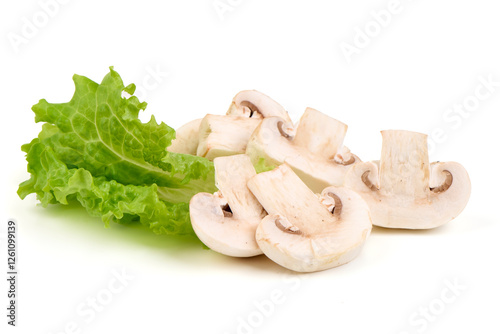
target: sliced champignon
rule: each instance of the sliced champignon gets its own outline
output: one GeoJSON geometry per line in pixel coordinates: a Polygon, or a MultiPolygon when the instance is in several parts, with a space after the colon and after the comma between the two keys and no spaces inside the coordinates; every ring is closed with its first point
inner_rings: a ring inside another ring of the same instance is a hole
{"type": "Polygon", "coordinates": [[[176,130],[176,138],[174,139],[169,147],[167,147],[167,151],[175,153],[180,153],[185,154],[196,155],[199,142],[198,135],[200,126],[202,119],[197,119],[187,123],[176,130]]]}
{"type": "MultiPolygon", "coordinates": [[[[314,154],[322,157],[326,159],[339,159],[338,154],[342,151],[344,138],[346,134],[348,126],[343,123],[324,114],[319,111],[312,108],[307,108],[299,122],[294,140],[294,144],[305,149],[314,154]]],[[[355,158],[351,155],[348,160],[352,161],[345,161],[344,164],[352,163],[355,158]]]]}
{"type": "Polygon", "coordinates": [[[288,122],[291,123],[288,113],[281,105],[266,95],[256,90],[245,90],[238,93],[234,98],[227,112],[227,115],[237,115],[255,118],[263,118],[276,116],[284,119],[288,122]]]}
{"type": "Polygon", "coordinates": [[[471,188],[470,179],[464,167],[455,162],[437,162],[429,164],[427,141],[427,135],[414,132],[399,130],[387,130],[382,132],[383,143],[380,161],[360,163],[354,166],[346,176],[345,185],[359,193],[369,205],[374,225],[391,228],[420,229],[427,229],[437,227],[446,223],[458,216],[465,207],[470,196],[471,188]]]}
{"type": "Polygon", "coordinates": [[[320,192],[329,185],[339,186],[343,185],[345,173],[353,164],[360,161],[358,157],[350,153],[349,149],[343,146],[343,140],[347,129],[347,125],[312,108],[307,108],[300,120],[296,132],[292,125],[283,119],[276,117],[271,117],[264,119],[251,136],[247,146],[246,152],[251,158],[254,164],[258,164],[262,158],[267,166],[277,166],[286,162],[309,187],[315,192],[320,192]]]}
{"type": "Polygon", "coordinates": [[[267,96],[259,92],[248,90],[239,93],[235,96],[226,115],[206,115],[200,122],[198,129],[196,155],[208,158],[210,160],[220,156],[226,156],[245,153],[246,147],[251,134],[265,117],[279,116],[289,120],[289,116],[285,109],[276,102],[267,96]]]}
{"type": "Polygon", "coordinates": [[[221,116],[207,115],[209,119],[197,119],[185,124],[176,130],[176,137],[167,149],[170,152],[206,156],[211,160],[218,156],[226,156],[245,152],[246,141],[248,141],[249,131],[254,129],[259,123],[254,120],[249,122],[237,121],[246,118],[261,119],[266,117],[277,116],[281,117],[291,122],[287,111],[275,101],[266,95],[255,90],[245,90],[240,92],[234,97],[227,114],[231,116],[239,116],[242,118],[236,118],[230,117],[226,119],[221,116]],[[227,120],[228,127],[220,126],[221,122],[227,120]],[[215,131],[214,138],[207,139],[207,136],[215,131]],[[200,134],[200,126],[203,120],[203,124],[202,133],[200,134]],[[200,138],[205,141],[200,144],[200,138]],[[222,142],[218,141],[222,138],[222,142]],[[237,135],[233,137],[236,132],[237,135]]]}
{"type": "Polygon", "coordinates": [[[372,226],[368,207],[361,197],[351,190],[343,187],[326,187],[319,198],[307,187],[288,165],[284,164],[271,171],[262,173],[251,178],[248,182],[248,186],[269,215],[264,218],[257,228],[256,236],[257,242],[262,250],[270,259],[284,267],[299,272],[310,272],[322,270],[338,266],[347,263],[357,256],[370,232],[372,226]]]}
{"type": "Polygon", "coordinates": [[[219,157],[214,160],[216,184],[219,190],[216,194],[199,193],[192,197],[189,208],[191,221],[194,231],[203,243],[213,250],[229,256],[242,257],[248,257],[263,254],[255,241],[255,233],[257,226],[265,215],[265,211],[247,187],[247,181],[256,174],[248,155],[235,155],[227,157],[219,157]]]}
{"type": "Polygon", "coordinates": [[[261,119],[229,115],[209,115],[205,116],[201,122],[198,135],[199,143],[197,149],[197,155],[212,160],[217,157],[226,156],[244,153],[250,136],[260,123],[261,119]]]}

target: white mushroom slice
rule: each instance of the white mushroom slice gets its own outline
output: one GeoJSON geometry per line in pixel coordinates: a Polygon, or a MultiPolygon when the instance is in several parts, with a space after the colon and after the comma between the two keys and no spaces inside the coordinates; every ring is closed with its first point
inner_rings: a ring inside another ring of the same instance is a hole
{"type": "Polygon", "coordinates": [[[274,170],[258,174],[249,180],[248,186],[252,192],[269,214],[258,226],[256,234],[257,242],[264,253],[273,261],[289,269],[300,272],[310,272],[322,270],[345,264],[355,258],[359,253],[372,228],[368,207],[361,197],[351,190],[343,187],[326,187],[322,193],[322,197],[328,197],[334,201],[333,213],[326,208],[332,204],[323,205],[320,200],[300,179],[288,165],[284,164],[274,170]]]}
{"type": "Polygon", "coordinates": [[[174,139],[169,147],[167,147],[167,151],[175,153],[180,153],[185,154],[196,155],[197,149],[199,142],[198,133],[199,129],[202,119],[197,119],[192,121],[185,124],[176,130],[176,138],[174,139]]]}
{"type": "Polygon", "coordinates": [[[307,108],[300,120],[297,128],[296,135],[294,139],[294,143],[299,146],[304,147],[314,154],[324,157],[326,159],[332,159],[339,153],[340,153],[343,146],[343,141],[347,131],[348,126],[347,125],[328,116],[312,108],[307,108]]]}
{"type": "Polygon", "coordinates": [[[277,116],[282,118],[291,124],[291,120],[286,110],[278,103],[265,94],[255,90],[245,90],[238,93],[234,98],[227,112],[227,115],[238,115],[253,118],[263,118],[277,116]]]}
{"type": "Polygon", "coordinates": [[[249,118],[241,116],[217,115],[210,115],[205,116],[201,122],[199,129],[199,142],[197,150],[197,155],[212,160],[217,157],[245,153],[246,147],[250,136],[262,120],[255,118],[249,118]]]}
{"type": "Polygon", "coordinates": [[[294,126],[277,117],[265,118],[252,135],[248,143],[246,152],[251,158],[253,163],[258,164],[262,158],[267,166],[277,166],[286,162],[313,191],[319,193],[326,187],[331,185],[342,186],[346,172],[353,164],[360,161],[358,157],[350,153],[348,149],[342,146],[343,139],[348,126],[311,108],[307,108],[299,123],[295,136],[291,130],[294,126]]]}
{"type": "Polygon", "coordinates": [[[190,216],[193,229],[202,242],[213,250],[229,256],[242,257],[248,257],[263,254],[255,241],[255,232],[258,225],[266,213],[247,186],[247,181],[256,174],[249,158],[245,155],[235,155],[227,157],[219,157],[214,160],[214,164],[216,173],[215,177],[219,191],[213,195],[208,193],[199,193],[192,197],[190,204],[190,216]]]}
{"type": "Polygon", "coordinates": [[[370,207],[373,224],[379,226],[391,228],[422,229],[435,228],[448,222],[458,216],[465,207],[470,196],[471,188],[470,179],[464,167],[455,162],[437,162],[429,165],[427,142],[427,135],[419,133],[399,130],[382,131],[383,144],[380,162],[366,162],[355,165],[346,176],[345,185],[358,192],[365,200],[370,207]]]}

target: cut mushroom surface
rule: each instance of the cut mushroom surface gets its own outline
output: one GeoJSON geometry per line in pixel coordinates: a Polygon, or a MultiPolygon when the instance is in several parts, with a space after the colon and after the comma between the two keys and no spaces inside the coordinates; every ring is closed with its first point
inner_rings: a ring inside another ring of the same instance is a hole
{"type": "Polygon", "coordinates": [[[266,95],[256,90],[245,90],[238,93],[234,98],[227,112],[227,115],[236,115],[254,118],[263,118],[276,116],[282,118],[286,121],[291,123],[288,113],[281,105],[266,95]]]}
{"type": "Polygon", "coordinates": [[[312,108],[307,108],[300,120],[298,124],[296,134],[294,140],[294,144],[305,149],[314,154],[322,157],[328,160],[334,158],[337,153],[340,152],[343,146],[343,141],[347,131],[348,126],[347,125],[328,116],[312,108]]]}
{"type": "Polygon", "coordinates": [[[372,226],[368,207],[362,198],[353,191],[343,187],[326,187],[319,198],[309,189],[286,163],[271,171],[262,173],[251,178],[248,182],[248,186],[269,215],[265,217],[259,225],[256,234],[257,242],[262,250],[270,259],[286,268],[300,272],[310,272],[322,270],[338,266],[347,263],[357,256],[370,232],[372,226]]]}
{"type": "Polygon", "coordinates": [[[217,157],[233,155],[245,153],[248,141],[251,135],[260,123],[261,119],[240,116],[218,115],[209,115],[205,116],[201,122],[199,129],[199,142],[197,150],[197,155],[212,160],[217,157]]]}
{"type": "Polygon", "coordinates": [[[383,143],[381,161],[360,163],[354,166],[346,176],[345,185],[351,188],[360,194],[370,207],[373,224],[379,226],[391,228],[422,229],[434,228],[449,222],[460,214],[465,207],[470,196],[471,188],[470,180],[467,172],[463,166],[455,162],[441,162],[429,163],[427,143],[427,136],[421,133],[399,130],[387,130],[382,132],[383,143]]]}
{"type": "Polygon", "coordinates": [[[264,119],[251,136],[247,146],[246,152],[251,158],[253,163],[257,164],[262,158],[268,166],[277,166],[286,162],[314,192],[320,192],[326,187],[332,185],[339,186],[343,184],[345,175],[352,165],[360,161],[358,157],[352,154],[342,143],[347,129],[347,125],[312,108],[307,108],[295,132],[293,125],[278,117],[271,117],[264,119]]]}
{"type": "Polygon", "coordinates": [[[190,216],[193,229],[202,242],[213,250],[226,255],[238,257],[248,257],[263,254],[255,240],[255,232],[258,225],[266,213],[255,197],[247,187],[247,181],[256,174],[248,155],[235,155],[226,157],[219,157],[214,160],[216,184],[219,190],[216,194],[199,193],[192,197],[190,204],[190,216]]]}
{"type": "Polygon", "coordinates": [[[174,139],[169,147],[167,147],[167,151],[175,153],[180,153],[185,154],[196,155],[199,142],[198,135],[200,126],[202,119],[197,119],[187,123],[176,130],[176,138],[174,139]]]}
{"type": "Polygon", "coordinates": [[[226,115],[214,115],[208,114],[202,119],[198,129],[196,155],[212,160],[217,157],[226,156],[245,153],[246,147],[251,135],[260,123],[263,118],[275,116],[279,116],[285,119],[290,120],[288,113],[283,107],[266,95],[254,90],[240,91],[234,98],[226,115]]]}

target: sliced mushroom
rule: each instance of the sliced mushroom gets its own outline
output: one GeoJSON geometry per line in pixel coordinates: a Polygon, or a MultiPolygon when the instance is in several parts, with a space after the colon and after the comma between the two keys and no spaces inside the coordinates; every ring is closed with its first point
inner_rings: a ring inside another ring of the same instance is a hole
{"type": "Polygon", "coordinates": [[[202,119],[197,119],[187,123],[176,130],[176,138],[174,139],[169,147],[167,147],[167,151],[175,153],[180,153],[185,154],[196,155],[197,150],[199,142],[198,136],[199,130],[202,119]]]}
{"type": "Polygon", "coordinates": [[[238,257],[248,257],[263,254],[255,241],[255,233],[257,226],[265,215],[265,211],[247,187],[247,181],[256,174],[248,155],[234,155],[226,157],[219,157],[214,160],[216,184],[219,190],[216,194],[199,193],[192,197],[190,204],[190,216],[193,229],[202,242],[213,250],[226,255],[238,257]]]}
{"type": "Polygon", "coordinates": [[[255,118],[263,118],[276,116],[284,119],[288,122],[291,123],[288,113],[281,105],[266,95],[256,90],[245,90],[238,93],[234,98],[227,112],[227,115],[237,115],[255,118]]]}
{"type": "Polygon", "coordinates": [[[359,193],[369,205],[374,225],[391,228],[420,229],[435,228],[448,222],[458,216],[465,207],[470,196],[471,188],[470,179],[464,167],[455,162],[437,162],[429,164],[426,134],[400,130],[382,131],[383,144],[380,162],[366,162],[355,165],[346,176],[345,185],[359,193]]]}
{"type": "Polygon", "coordinates": [[[339,186],[343,185],[345,173],[353,164],[360,161],[358,157],[350,153],[349,149],[343,146],[343,140],[348,126],[312,108],[307,108],[300,120],[295,134],[294,127],[283,119],[276,117],[265,118],[252,135],[248,143],[246,151],[255,165],[263,158],[267,166],[277,166],[286,162],[309,187],[315,192],[320,192],[329,185],[339,186]]]}
{"type": "Polygon", "coordinates": [[[199,142],[197,150],[197,155],[212,160],[217,157],[226,156],[244,153],[250,136],[262,120],[255,118],[249,118],[241,116],[217,115],[209,115],[205,116],[201,122],[199,129],[199,142]]]}
{"type": "Polygon", "coordinates": [[[246,147],[251,134],[260,123],[263,118],[273,116],[279,116],[289,120],[289,116],[285,109],[276,102],[267,96],[257,91],[247,90],[239,93],[234,97],[226,116],[212,115],[207,115],[201,122],[198,128],[198,145],[196,151],[197,155],[213,160],[216,157],[245,153],[246,147]]]}
{"type": "Polygon", "coordinates": [[[314,154],[329,160],[334,159],[341,150],[343,146],[343,141],[347,131],[348,126],[341,122],[328,116],[313,108],[307,108],[300,120],[297,128],[296,135],[293,141],[295,145],[302,147],[314,154]]]}
{"type": "Polygon", "coordinates": [[[248,187],[269,214],[262,221],[259,225],[256,233],[257,243],[265,254],[273,261],[289,269],[300,272],[310,272],[322,270],[338,266],[349,262],[358,255],[366,239],[369,235],[372,227],[368,207],[361,197],[351,190],[343,187],[327,187],[323,191],[320,199],[307,187],[288,165],[284,164],[272,171],[261,173],[251,178],[248,182],[248,187]]]}

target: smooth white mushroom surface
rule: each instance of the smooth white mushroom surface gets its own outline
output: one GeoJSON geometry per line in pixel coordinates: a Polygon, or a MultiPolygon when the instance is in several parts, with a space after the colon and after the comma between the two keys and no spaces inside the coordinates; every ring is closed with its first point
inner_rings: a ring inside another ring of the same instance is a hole
{"type": "Polygon", "coordinates": [[[381,161],[358,163],[346,175],[345,185],[359,193],[365,200],[370,208],[373,224],[379,226],[391,228],[420,229],[434,228],[449,222],[460,214],[465,207],[470,196],[471,188],[470,180],[467,172],[463,166],[455,162],[437,162],[429,164],[427,141],[427,135],[414,132],[399,130],[387,130],[382,132],[383,143],[381,161]]]}
{"type": "Polygon", "coordinates": [[[247,145],[246,153],[250,156],[254,164],[258,164],[263,159],[267,166],[277,166],[286,162],[309,187],[315,192],[320,192],[329,185],[341,186],[344,181],[345,174],[353,164],[360,161],[358,157],[350,153],[349,149],[342,145],[347,129],[347,125],[324,114],[312,108],[307,108],[300,120],[296,132],[293,125],[278,117],[270,117],[263,120],[253,133],[247,145]]]}
{"type": "Polygon", "coordinates": [[[238,257],[248,257],[263,254],[255,240],[255,232],[258,225],[266,213],[247,186],[247,181],[256,174],[248,155],[236,155],[226,157],[219,157],[214,160],[216,184],[219,190],[216,194],[199,193],[192,197],[190,204],[190,216],[193,229],[202,242],[213,250],[226,255],[238,257]]]}
{"type": "Polygon", "coordinates": [[[262,173],[251,178],[248,182],[248,186],[269,215],[264,218],[257,228],[256,236],[257,242],[262,250],[270,259],[284,267],[299,272],[310,272],[322,270],[338,266],[347,263],[357,256],[370,233],[372,226],[368,207],[362,198],[352,190],[342,187],[326,187],[319,198],[306,186],[286,163],[271,171],[262,173]]]}
{"type": "Polygon", "coordinates": [[[282,118],[291,123],[288,113],[281,105],[266,95],[256,90],[245,90],[238,93],[234,98],[227,112],[227,115],[236,115],[254,118],[263,118],[276,116],[282,118]]]}
{"type": "Polygon", "coordinates": [[[167,147],[167,151],[175,153],[180,153],[185,154],[196,155],[197,150],[199,142],[198,135],[200,126],[202,119],[196,119],[185,124],[176,130],[176,138],[174,139],[169,147],[167,147]]]}

